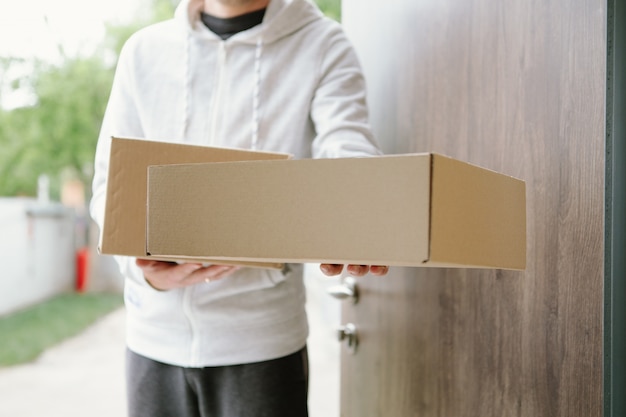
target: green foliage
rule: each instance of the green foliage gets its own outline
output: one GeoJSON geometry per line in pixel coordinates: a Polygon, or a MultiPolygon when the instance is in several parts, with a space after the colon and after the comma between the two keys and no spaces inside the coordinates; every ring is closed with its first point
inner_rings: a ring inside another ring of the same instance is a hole
{"type": "Polygon", "coordinates": [[[14,365],[34,360],[46,349],[69,337],[76,335],[104,315],[123,306],[123,297],[119,294],[97,294],[93,293],[82,294],[72,293],[62,295],[28,309],[0,318],[0,367],[14,365]]]}
{"type": "Polygon", "coordinates": [[[4,195],[33,195],[36,191],[37,182],[35,178],[44,173],[58,176],[64,172],[70,172],[72,176],[88,182],[90,177],[89,162],[92,158],[98,131],[112,80],[112,72],[98,56],[90,58],[76,58],[68,59],[60,66],[46,65],[40,62],[35,62],[35,70],[27,79],[36,97],[36,104],[0,113],[0,147],[4,150],[0,156],[0,189],[4,195]]]}
{"type": "Polygon", "coordinates": [[[104,47],[109,50],[114,52],[118,57],[122,47],[126,40],[135,32],[141,28],[153,23],[169,19],[173,17],[175,8],[180,0],[151,0],[151,6],[148,10],[147,14],[143,15],[130,24],[122,26],[116,25],[106,25],[107,36],[104,42],[104,47]]]}
{"type": "MultiPolygon", "coordinates": [[[[100,48],[91,57],[68,57],[59,64],[54,65],[38,61],[27,62],[9,57],[0,58],[0,85],[8,83],[10,88],[30,92],[34,98],[32,105],[9,110],[0,108],[0,196],[36,195],[38,175],[47,174],[51,180],[50,197],[58,199],[62,180],[71,178],[83,181],[86,190],[90,189],[92,166],[96,143],[111,85],[116,61],[123,44],[133,32],[153,22],[171,18],[178,0],[152,0],[151,11],[127,26],[107,26],[107,36],[100,48]],[[3,80],[3,75],[16,68],[29,69],[25,75],[13,80],[3,80]]],[[[316,0],[322,11],[328,16],[337,20],[341,19],[341,0],[316,0]]]]}
{"type": "Polygon", "coordinates": [[[325,15],[337,21],[341,21],[341,0],[316,0],[317,4],[325,15]]]}
{"type": "Polygon", "coordinates": [[[101,123],[111,87],[116,61],[123,44],[134,31],[153,22],[172,17],[175,4],[173,0],[152,0],[152,13],[145,14],[143,19],[124,26],[108,26],[107,37],[99,49],[91,57],[67,57],[59,64],[50,64],[35,60],[29,62],[8,57],[0,59],[0,81],[11,88],[32,93],[34,104],[10,110],[0,109],[0,196],[36,195],[38,175],[47,174],[51,179],[51,197],[59,198],[61,181],[67,178],[80,179],[85,184],[88,191],[92,173],[91,167],[101,123]],[[1,76],[16,68],[28,69],[26,74],[14,80],[2,80],[1,76]]]}

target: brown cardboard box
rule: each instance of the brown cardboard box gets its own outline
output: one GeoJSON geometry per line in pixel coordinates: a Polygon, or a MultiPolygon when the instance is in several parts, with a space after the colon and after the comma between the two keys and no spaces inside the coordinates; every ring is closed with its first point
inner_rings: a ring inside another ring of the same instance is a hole
{"type": "Polygon", "coordinates": [[[301,262],[408,266],[471,267],[524,270],[526,262],[526,232],[525,183],[520,180],[437,154],[411,154],[363,158],[242,162],[160,166],[149,166],[147,251],[152,256],[164,256],[273,262],[301,262]]]}
{"type": "MultiPolygon", "coordinates": [[[[147,169],[149,165],[181,163],[189,163],[267,159],[287,159],[289,155],[272,153],[169,143],[127,138],[112,138],[104,224],[100,236],[99,251],[103,254],[145,257],[146,251],[146,225],[147,169]]],[[[244,265],[266,267],[282,267],[275,263],[251,263],[243,262],[244,265]]],[[[176,261],[180,259],[173,257],[151,258],[176,261]]],[[[242,263],[224,260],[220,263],[242,263]]]]}

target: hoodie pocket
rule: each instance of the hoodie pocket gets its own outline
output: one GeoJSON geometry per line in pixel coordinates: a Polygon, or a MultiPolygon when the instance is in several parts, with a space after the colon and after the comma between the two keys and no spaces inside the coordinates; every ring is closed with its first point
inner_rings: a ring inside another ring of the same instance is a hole
{"type": "Polygon", "coordinates": [[[158,291],[147,285],[138,283],[128,278],[125,283],[124,295],[126,308],[128,312],[134,317],[152,320],[156,320],[163,323],[172,323],[184,319],[181,307],[183,290],[158,291]]]}

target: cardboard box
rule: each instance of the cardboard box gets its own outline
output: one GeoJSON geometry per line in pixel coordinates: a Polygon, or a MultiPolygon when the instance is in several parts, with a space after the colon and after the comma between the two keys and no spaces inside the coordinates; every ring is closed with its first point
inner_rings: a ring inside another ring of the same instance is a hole
{"type": "MultiPolygon", "coordinates": [[[[287,159],[290,155],[282,154],[180,144],[125,138],[112,138],[104,224],[100,235],[99,252],[103,254],[146,257],[146,226],[147,170],[149,165],[164,164],[269,159],[287,159]]],[[[265,267],[279,268],[283,266],[272,262],[234,262],[224,259],[221,263],[265,267]]],[[[174,256],[150,258],[172,261],[183,260],[174,256]]],[[[188,257],[184,260],[195,261],[188,257]]]]}
{"type": "Polygon", "coordinates": [[[403,266],[472,267],[524,270],[526,261],[526,224],[525,183],[517,179],[440,155],[431,153],[360,158],[243,162],[161,166],[149,166],[148,193],[148,255],[253,261],[334,263],[403,266]]]}

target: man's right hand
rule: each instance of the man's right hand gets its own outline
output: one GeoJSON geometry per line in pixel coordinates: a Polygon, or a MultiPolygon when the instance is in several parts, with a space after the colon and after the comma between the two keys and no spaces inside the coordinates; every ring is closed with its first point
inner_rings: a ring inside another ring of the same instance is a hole
{"type": "Polygon", "coordinates": [[[231,274],[241,268],[237,266],[217,265],[202,266],[202,264],[194,263],[187,263],[179,264],[172,262],[157,261],[141,259],[136,259],[136,264],[142,271],[146,280],[153,288],[163,291],[172,289],[185,287],[201,283],[209,283],[215,280],[221,279],[231,274]]]}

